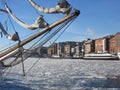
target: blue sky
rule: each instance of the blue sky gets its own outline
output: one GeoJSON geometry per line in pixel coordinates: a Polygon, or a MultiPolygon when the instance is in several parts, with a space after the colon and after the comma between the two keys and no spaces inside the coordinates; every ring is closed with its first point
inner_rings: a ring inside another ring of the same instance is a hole
{"type": "MultiPolygon", "coordinates": [[[[93,39],[101,37],[106,35],[113,34],[114,34],[120,31],[120,0],[68,0],[68,1],[72,6],[72,7],[80,10],[81,12],[81,13],[77,19],[73,22],[67,30],[58,40],[59,41],[80,41],[84,40],[88,38],[92,38],[93,39]]],[[[17,17],[18,17],[23,21],[26,23],[30,24],[34,23],[35,19],[40,15],[42,14],[48,23],[52,24],[55,21],[59,19],[65,15],[61,14],[45,14],[41,12],[37,13],[36,14],[36,10],[32,7],[28,1],[29,0],[6,0],[6,1],[8,5],[17,17]]],[[[37,3],[42,6],[47,7],[54,7],[59,0],[33,0],[37,3]]],[[[25,36],[25,35],[33,32],[20,26],[11,19],[13,24],[14,24],[16,30],[19,32],[20,36],[25,36]]],[[[0,20],[4,25],[5,20],[7,20],[9,16],[3,13],[0,13],[0,20]]],[[[8,44],[8,41],[4,38],[0,38],[0,47],[4,45],[4,44],[8,44]]],[[[13,28],[10,23],[8,25],[9,29],[9,33],[13,33],[14,32],[13,28]]],[[[0,3],[0,8],[4,8],[4,7],[1,0],[0,3]]],[[[10,41],[9,42],[10,44],[10,41]]]]}

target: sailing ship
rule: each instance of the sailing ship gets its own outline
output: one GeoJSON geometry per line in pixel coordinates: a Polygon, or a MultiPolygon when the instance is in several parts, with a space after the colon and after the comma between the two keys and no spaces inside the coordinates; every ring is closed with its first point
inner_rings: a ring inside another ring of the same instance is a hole
{"type": "Polygon", "coordinates": [[[29,30],[36,31],[36,29],[40,29],[39,31],[37,30],[38,31],[34,34],[22,40],[21,41],[21,36],[19,36],[19,31],[18,33],[16,29],[12,35],[7,32],[7,26],[6,24],[6,29],[0,20],[0,30],[1,36],[3,36],[7,39],[12,40],[10,41],[16,42],[15,45],[10,46],[9,48],[5,48],[5,49],[0,51],[0,69],[2,69],[2,71],[0,71],[1,72],[6,68],[7,68],[11,67],[20,63],[22,63],[23,70],[23,74],[25,75],[24,66],[24,60],[25,60],[31,56],[32,52],[31,48],[32,49],[35,48],[40,48],[52,38],[59,32],[66,27],[68,27],[73,21],[75,19],[79,16],[80,12],[79,10],[73,8],[68,2],[69,1],[64,0],[60,0],[55,7],[51,8],[46,8],[41,6],[37,3],[35,3],[35,0],[28,0],[28,3],[30,3],[32,7],[36,10],[40,12],[42,12],[46,14],[57,14],[61,13],[66,15],[62,18],[61,18],[55,22],[54,22],[51,24],[48,23],[43,16],[44,15],[39,15],[38,17],[33,24],[28,24],[19,19],[13,12],[8,4],[5,0],[1,0],[3,1],[4,8],[2,8],[1,7],[0,12],[10,15],[9,16],[11,22],[11,19],[15,22],[20,26],[24,28],[29,30]],[[26,49],[23,47],[31,42],[34,42],[31,47],[28,48],[30,49],[26,49]],[[35,42],[33,41],[37,39],[37,41],[35,42]]]}

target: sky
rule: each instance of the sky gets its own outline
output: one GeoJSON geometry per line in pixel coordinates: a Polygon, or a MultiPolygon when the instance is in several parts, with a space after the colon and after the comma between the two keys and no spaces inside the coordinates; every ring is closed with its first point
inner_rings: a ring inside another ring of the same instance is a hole
{"type": "MultiPolygon", "coordinates": [[[[120,0],[67,0],[71,5],[74,8],[80,10],[81,13],[80,14],[76,19],[63,34],[58,40],[58,42],[67,41],[80,41],[85,40],[88,38],[94,39],[102,37],[108,35],[114,34],[118,32],[120,32],[120,0]]],[[[38,11],[34,9],[28,1],[29,0],[6,0],[6,1],[8,5],[11,9],[12,11],[19,19],[28,24],[30,24],[34,23],[34,22],[39,15],[44,15],[45,20],[50,24],[51,24],[57,20],[65,16],[64,14],[46,14],[38,11]]],[[[8,31],[11,35],[14,31],[13,27],[14,25],[15,30],[19,32],[19,34],[21,37],[25,37],[26,34],[34,33],[36,31],[31,31],[22,27],[19,25],[11,18],[6,14],[1,12],[0,15],[0,22],[4,25],[5,25],[5,21],[8,20],[8,31]],[[12,25],[11,26],[10,19],[12,23],[12,25]]],[[[56,3],[60,0],[34,0],[37,4],[41,5],[41,6],[50,8],[51,7],[55,7],[56,3]]],[[[3,37],[2,39],[0,36],[0,47],[2,47],[6,44],[10,44],[11,41],[5,40],[7,39],[3,37]]],[[[0,3],[0,8],[4,9],[4,6],[1,0],[0,3]]]]}

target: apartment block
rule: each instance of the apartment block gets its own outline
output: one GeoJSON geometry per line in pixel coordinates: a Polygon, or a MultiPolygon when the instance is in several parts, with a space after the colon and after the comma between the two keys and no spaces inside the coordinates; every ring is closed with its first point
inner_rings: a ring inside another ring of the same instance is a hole
{"type": "Polygon", "coordinates": [[[85,40],[84,47],[84,52],[85,54],[92,53],[95,51],[95,41],[90,39],[89,38],[86,42],[85,40]]]}
{"type": "Polygon", "coordinates": [[[57,55],[63,57],[64,55],[64,47],[66,43],[64,42],[59,42],[57,45],[57,55]]]}
{"type": "Polygon", "coordinates": [[[117,54],[119,51],[120,53],[120,32],[118,33],[117,33],[111,37],[111,39],[109,41],[110,46],[109,49],[110,53],[117,54]]]}
{"type": "Polygon", "coordinates": [[[73,42],[69,41],[65,43],[67,44],[64,46],[64,53],[65,57],[73,56],[74,52],[75,52],[74,48],[76,44],[76,42],[73,42]]]}
{"type": "Polygon", "coordinates": [[[48,47],[47,53],[48,51],[48,55],[57,54],[57,43],[52,44],[50,47],[48,47]]]}
{"type": "Polygon", "coordinates": [[[48,55],[56,55],[62,57],[80,57],[84,55],[84,54],[93,53],[104,53],[106,52],[116,54],[119,52],[120,52],[120,33],[116,33],[115,35],[110,35],[100,38],[94,40],[90,39],[85,40],[81,42],[77,42],[71,41],[64,42],[54,43],[52,46],[48,47],[48,55]]]}
{"type": "Polygon", "coordinates": [[[108,36],[105,37],[96,39],[95,42],[95,53],[102,53],[109,52],[109,41],[110,37],[108,36]]]}

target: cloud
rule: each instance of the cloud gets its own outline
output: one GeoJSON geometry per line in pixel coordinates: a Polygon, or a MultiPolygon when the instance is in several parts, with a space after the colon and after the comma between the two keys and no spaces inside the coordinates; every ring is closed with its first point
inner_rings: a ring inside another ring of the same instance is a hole
{"type": "Polygon", "coordinates": [[[70,35],[72,36],[70,38],[73,40],[78,41],[82,41],[87,39],[88,38],[95,39],[105,36],[105,34],[101,33],[103,34],[99,33],[100,34],[96,33],[96,30],[92,28],[89,28],[89,27],[85,29],[78,29],[80,30],[76,29],[67,30],[67,34],[70,35]],[[68,34],[68,33],[69,33],[70,34],[68,34]]]}
{"type": "Polygon", "coordinates": [[[110,34],[103,34],[103,32],[99,33],[99,34],[95,32],[98,31],[92,28],[87,28],[85,29],[78,29],[80,30],[76,29],[73,29],[69,30],[71,29],[67,30],[66,34],[67,32],[67,35],[72,36],[68,38],[72,39],[70,40],[78,41],[82,41],[88,39],[86,38],[96,39],[110,34]],[[69,33],[70,34],[68,34],[68,33],[69,33]]]}
{"type": "Polygon", "coordinates": [[[70,30],[67,30],[67,32],[73,34],[73,35],[82,36],[86,36],[87,35],[85,31],[83,30],[75,30],[77,29],[73,30],[74,29],[70,30]]]}
{"type": "Polygon", "coordinates": [[[93,29],[89,28],[87,30],[88,36],[93,37],[96,35],[95,31],[93,29]]]}
{"type": "Polygon", "coordinates": [[[85,30],[68,30],[68,32],[80,37],[80,36],[84,37],[82,36],[87,37],[93,37],[97,36],[97,35],[94,30],[95,29],[88,28],[85,30]]]}

